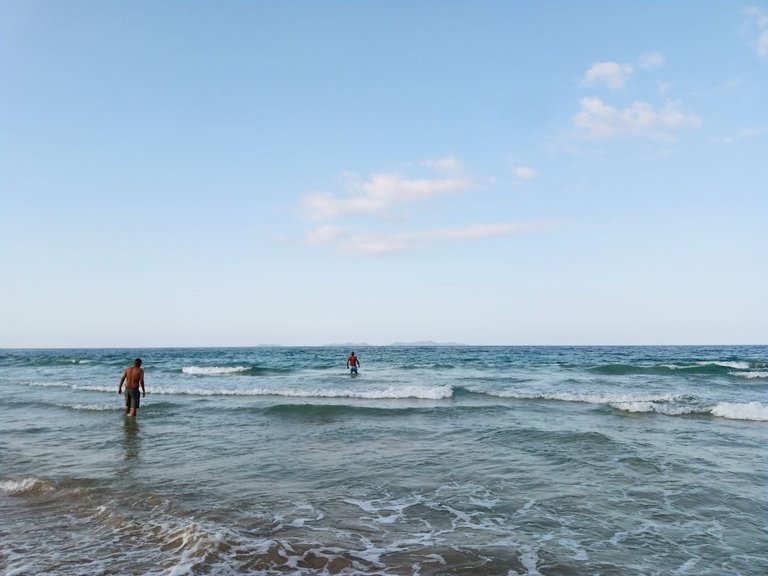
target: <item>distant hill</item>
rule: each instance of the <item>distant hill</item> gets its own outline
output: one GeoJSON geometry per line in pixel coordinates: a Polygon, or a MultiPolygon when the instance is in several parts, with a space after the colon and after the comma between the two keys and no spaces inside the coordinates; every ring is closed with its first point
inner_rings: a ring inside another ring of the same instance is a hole
{"type": "Polygon", "coordinates": [[[450,347],[461,346],[465,346],[465,344],[450,342],[421,341],[415,341],[411,342],[396,342],[389,345],[394,346],[406,347],[410,346],[415,347],[431,347],[446,346],[450,347]]]}
{"type": "MultiPolygon", "coordinates": [[[[466,346],[466,344],[447,342],[425,341],[412,341],[410,342],[395,342],[383,346],[400,347],[449,347],[466,346]]],[[[366,343],[351,343],[338,343],[326,344],[327,347],[337,347],[348,348],[353,351],[356,348],[375,347],[379,345],[373,345],[366,343]]]]}

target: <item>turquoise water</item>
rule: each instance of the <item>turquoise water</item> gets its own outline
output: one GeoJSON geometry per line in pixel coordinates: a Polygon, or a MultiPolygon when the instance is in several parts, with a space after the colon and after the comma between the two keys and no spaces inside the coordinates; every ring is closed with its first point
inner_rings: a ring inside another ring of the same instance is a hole
{"type": "Polygon", "coordinates": [[[330,574],[669,575],[768,575],[768,347],[597,347],[593,348],[455,347],[372,347],[359,349],[360,375],[352,379],[344,367],[348,348],[298,348],[101,350],[0,350],[0,569],[5,574],[330,574]],[[147,394],[135,420],[124,416],[117,388],[121,373],[137,354],[145,360],[147,394]]]}

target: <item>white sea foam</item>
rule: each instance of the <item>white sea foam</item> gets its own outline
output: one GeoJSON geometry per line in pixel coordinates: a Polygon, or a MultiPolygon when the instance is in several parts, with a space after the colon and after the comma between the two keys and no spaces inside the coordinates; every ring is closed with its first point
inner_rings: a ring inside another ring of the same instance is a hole
{"type": "Polygon", "coordinates": [[[58,381],[50,381],[52,382],[45,381],[40,382],[29,382],[28,385],[32,387],[62,387],[66,388],[67,387],[71,387],[71,385],[67,383],[58,381]]]}
{"type": "Polygon", "coordinates": [[[711,408],[711,413],[716,416],[729,419],[742,420],[768,421],[768,405],[756,401],[747,403],[736,403],[722,402],[711,408]]]}
{"type": "Polygon", "coordinates": [[[250,368],[244,366],[228,367],[221,367],[217,366],[207,367],[190,366],[181,368],[182,373],[190,375],[222,375],[240,373],[248,371],[250,368]]]}
{"type": "Polygon", "coordinates": [[[166,507],[158,501],[161,505],[154,509],[157,513],[139,523],[133,518],[121,514],[114,505],[101,505],[92,510],[91,519],[98,525],[109,530],[113,530],[115,535],[124,538],[151,532],[158,547],[147,555],[160,550],[172,555],[173,564],[164,569],[163,574],[180,576],[197,572],[200,566],[206,563],[206,559],[226,542],[241,546],[248,546],[250,551],[265,544],[262,540],[251,541],[241,538],[237,533],[222,525],[165,515],[162,510],[166,507]]]}
{"type": "Polygon", "coordinates": [[[745,378],[750,379],[768,379],[768,371],[750,371],[748,372],[729,372],[728,374],[732,376],[736,376],[745,378]]]}
{"type": "Polygon", "coordinates": [[[527,571],[527,576],[541,576],[541,573],[538,569],[539,558],[537,552],[530,547],[526,547],[521,555],[520,560],[527,571]]]}
{"type": "MultiPolygon", "coordinates": [[[[151,395],[212,396],[268,396],[302,398],[346,398],[371,400],[382,399],[416,399],[435,400],[451,398],[454,392],[453,386],[448,384],[439,386],[414,386],[389,387],[385,389],[371,389],[367,390],[338,388],[325,389],[319,388],[273,388],[269,387],[257,388],[191,388],[176,386],[159,386],[151,388],[151,395]]],[[[63,383],[35,383],[30,386],[57,387],[68,388],[79,391],[115,393],[115,386],[71,384],[63,383]]],[[[82,409],[99,409],[85,405],[73,406],[82,409]]]]}
{"type": "Polygon", "coordinates": [[[751,367],[748,362],[738,361],[699,361],[692,364],[676,364],[672,363],[660,364],[661,367],[674,370],[684,370],[706,366],[716,366],[741,370],[746,370],[751,367]]]}
{"type": "Polygon", "coordinates": [[[613,402],[608,404],[612,407],[622,411],[633,413],[654,412],[671,416],[711,413],[713,415],[729,419],[740,420],[768,421],[768,406],[758,402],[742,403],[736,403],[722,402],[711,408],[663,404],[647,401],[634,401],[632,402],[613,402]]]}
{"type": "Polygon", "coordinates": [[[386,525],[399,523],[405,519],[405,511],[412,506],[422,503],[424,499],[420,496],[412,497],[396,500],[382,499],[384,500],[371,500],[345,499],[344,502],[355,506],[366,513],[372,515],[371,521],[378,525],[386,525]]]}
{"type": "Polygon", "coordinates": [[[672,394],[650,395],[620,394],[576,393],[557,392],[549,393],[537,393],[510,391],[501,391],[497,392],[487,392],[489,395],[494,396],[508,398],[553,400],[571,402],[580,402],[592,404],[632,404],[647,403],[672,402],[680,399],[680,396],[672,394]]]}
{"type": "Polygon", "coordinates": [[[730,368],[737,369],[746,370],[750,368],[750,364],[748,362],[730,361],[701,361],[696,364],[702,366],[707,366],[712,365],[730,368]]]}
{"type": "Polygon", "coordinates": [[[557,541],[562,547],[572,552],[574,559],[580,561],[584,561],[588,560],[588,554],[578,542],[572,539],[568,538],[562,538],[557,541]]]}
{"type": "Polygon", "coordinates": [[[641,413],[646,412],[651,412],[655,411],[656,404],[652,402],[642,401],[637,401],[633,402],[615,403],[610,403],[610,406],[619,410],[629,412],[637,412],[641,413]]]}
{"type": "Polygon", "coordinates": [[[470,497],[469,501],[472,505],[477,506],[488,509],[491,509],[495,507],[499,500],[498,498],[492,499],[481,499],[470,497]]]}
{"type": "Polygon", "coordinates": [[[56,404],[56,406],[63,408],[71,409],[81,411],[113,411],[122,407],[115,404],[100,404],[96,405],[80,404],[56,404]]]}
{"type": "MultiPolygon", "coordinates": [[[[344,391],[340,394],[343,397],[367,399],[393,399],[404,398],[427,399],[443,399],[453,397],[453,387],[449,385],[428,387],[416,386],[391,387],[384,390],[377,390],[361,391],[357,390],[351,391],[350,390],[344,391]]],[[[329,397],[336,397],[336,392],[330,391],[329,397]]]]}
{"type": "Polygon", "coordinates": [[[424,557],[431,560],[435,563],[445,566],[447,563],[444,557],[439,554],[434,553],[432,554],[428,554],[424,557]]]}
{"type": "Polygon", "coordinates": [[[26,478],[19,480],[8,480],[0,481],[0,490],[12,495],[22,495],[37,492],[49,492],[53,487],[48,483],[42,480],[35,478],[26,478]]]}
{"type": "Polygon", "coordinates": [[[108,386],[98,385],[82,385],[77,384],[73,385],[67,385],[74,390],[83,391],[107,392],[113,395],[116,391],[116,387],[112,385],[108,386]]]}
{"type": "Polygon", "coordinates": [[[32,387],[55,388],[67,388],[79,391],[103,392],[116,393],[116,386],[92,385],[75,384],[63,382],[33,382],[28,385],[32,387]]]}
{"type": "Polygon", "coordinates": [[[605,405],[624,412],[633,413],[656,413],[671,416],[699,413],[707,413],[706,409],[694,406],[684,401],[691,400],[689,396],[672,394],[642,395],[631,393],[626,394],[574,393],[545,393],[533,394],[526,392],[503,391],[495,393],[489,392],[490,395],[522,399],[551,400],[569,402],[581,402],[590,404],[605,405]]]}
{"type": "Polygon", "coordinates": [[[373,505],[372,501],[363,501],[355,499],[346,499],[343,501],[356,506],[362,510],[368,513],[376,513],[381,509],[378,507],[373,505]]]}
{"type": "MultiPolygon", "coordinates": [[[[442,399],[452,397],[454,388],[450,385],[430,387],[415,386],[393,387],[375,390],[325,389],[303,389],[255,388],[201,389],[177,388],[179,387],[153,389],[153,394],[162,395],[220,396],[270,396],[300,398],[344,398],[367,399],[442,399]]],[[[100,388],[88,388],[92,390],[100,390],[100,388]]],[[[112,392],[112,387],[107,390],[112,392]]]]}
{"type": "Polygon", "coordinates": [[[645,401],[632,401],[628,402],[622,402],[608,403],[613,408],[621,411],[633,413],[644,413],[653,412],[671,416],[695,413],[698,409],[688,406],[677,406],[666,403],[661,403],[645,401]]]}

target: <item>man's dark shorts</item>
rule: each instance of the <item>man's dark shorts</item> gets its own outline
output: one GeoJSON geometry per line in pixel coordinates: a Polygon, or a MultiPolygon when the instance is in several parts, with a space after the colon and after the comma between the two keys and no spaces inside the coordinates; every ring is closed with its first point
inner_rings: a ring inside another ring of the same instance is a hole
{"type": "Polygon", "coordinates": [[[125,397],[125,404],[126,408],[134,408],[138,409],[140,402],[140,391],[138,387],[134,389],[125,389],[124,393],[125,397]]]}

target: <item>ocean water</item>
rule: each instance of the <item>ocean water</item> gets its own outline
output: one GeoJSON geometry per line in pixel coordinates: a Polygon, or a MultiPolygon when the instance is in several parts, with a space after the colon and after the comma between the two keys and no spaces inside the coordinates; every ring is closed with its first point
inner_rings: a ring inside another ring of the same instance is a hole
{"type": "Polygon", "coordinates": [[[344,366],[348,348],[299,348],[96,350],[0,350],[0,572],[6,575],[191,574],[497,575],[566,576],[603,575],[766,575],[768,568],[768,347],[372,347],[356,350],[361,362],[359,377],[350,377],[344,366]],[[122,371],[138,355],[144,359],[147,393],[136,420],[124,416],[117,387],[122,371]]]}

